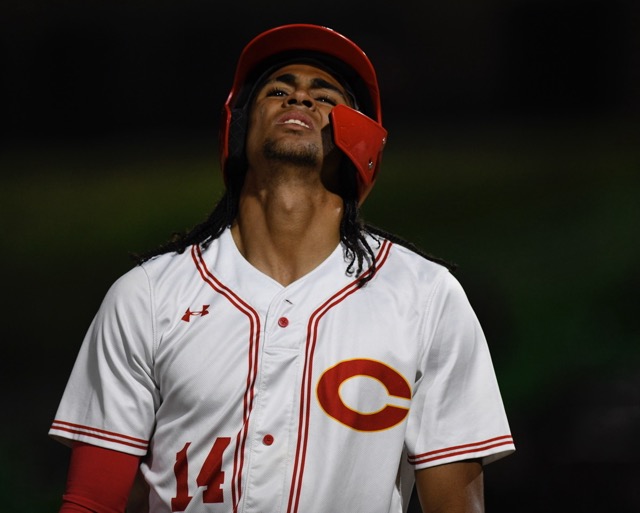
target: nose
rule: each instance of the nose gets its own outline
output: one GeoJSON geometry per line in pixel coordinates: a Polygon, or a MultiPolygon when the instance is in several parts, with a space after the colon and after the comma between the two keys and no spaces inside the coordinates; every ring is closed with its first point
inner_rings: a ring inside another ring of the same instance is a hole
{"type": "Polygon", "coordinates": [[[306,90],[301,89],[297,89],[286,97],[286,105],[295,105],[299,104],[304,106],[310,109],[315,106],[315,100],[308,94],[306,90]]]}

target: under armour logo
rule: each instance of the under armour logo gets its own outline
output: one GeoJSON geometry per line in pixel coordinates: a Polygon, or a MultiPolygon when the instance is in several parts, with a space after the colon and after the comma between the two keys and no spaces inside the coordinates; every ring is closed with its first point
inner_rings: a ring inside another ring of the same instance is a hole
{"type": "Polygon", "coordinates": [[[204,316],[208,314],[209,312],[208,310],[210,305],[202,305],[202,310],[198,311],[192,311],[188,308],[185,313],[182,317],[181,319],[186,322],[190,322],[191,315],[192,316],[204,316]]]}

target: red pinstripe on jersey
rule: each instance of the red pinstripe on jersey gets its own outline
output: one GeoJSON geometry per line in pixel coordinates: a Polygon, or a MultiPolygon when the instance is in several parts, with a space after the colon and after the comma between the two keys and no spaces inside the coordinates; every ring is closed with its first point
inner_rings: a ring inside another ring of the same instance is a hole
{"type": "Polygon", "coordinates": [[[432,451],[416,455],[409,455],[408,458],[409,463],[416,465],[438,460],[450,457],[482,452],[486,450],[501,446],[509,445],[513,445],[513,439],[511,435],[506,435],[478,442],[461,445],[432,451]]]}
{"type": "Polygon", "coordinates": [[[258,313],[231,290],[223,284],[209,271],[203,258],[199,246],[193,245],[191,251],[194,262],[203,280],[211,286],[213,290],[225,297],[235,307],[247,317],[249,324],[248,370],[245,391],[243,399],[243,419],[241,428],[236,437],[236,445],[234,453],[234,465],[233,476],[231,484],[233,511],[237,511],[241,496],[242,485],[241,478],[244,461],[244,452],[249,426],[249,417],[253,406],[254,394],[254,387],[257,373],[260,336],[260,321],[258,313]]]}
{"type": "Polygon", "coordinates": [[[54,420],[51,427],[53,430],[66,432],[79,435],[82,435],[97,439],[111,442],[146,451],[148,449],[149,441],[122,434],[87,426],[67,422],[59,420],[54,420]]]}
{"type": "MultiPolygon", "coordinates": [[[[359,289],[359,280],[372,271],[367,271],[359,279],[355,280],[331,297],[312,314],[309,320],[307,331],[306,350],[301,390],[299,418],[298,439],[288,505],[287,513],[297,513],[299,504],[306,456],[312,387],[314,353],[318,335],[318,325],[323,316],[332,308],[340,303],[359,289]]],[[[388,256],[392,243],[384,240],[376,258],[376,273],[382,267],[388,256]]]]}

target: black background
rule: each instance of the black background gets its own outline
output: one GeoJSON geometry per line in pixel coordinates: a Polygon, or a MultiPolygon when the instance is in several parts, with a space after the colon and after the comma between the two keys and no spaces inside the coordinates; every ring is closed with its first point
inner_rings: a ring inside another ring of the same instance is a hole
{"type": "MultiPolygon", "coordinates": [[[[82,168],[82,173],[103,173],[105,159],[155,162],[170,140],[203,152],[214,167],[219,111],[228,91],[235,62],[244,44],[260,31],[284,23],[307,22],[327,25],[345,34],[365,49],[378,71],[383,99],[385,127],[400,140],[417,143],[431,135],[436,140],[465,140],[491,126],[484,143],[519,126],[518,142],[534,155],[544,139],[547,161],[558,160],[547,139],[526,134],[548,134],[558,148],[570,146],[587,155],[594,137],[581,141],[576,127],[588,127],[605,139],[625,143],[627,168],[640,172],[637,146],[640,115],[640,3],[633,0],[457,0],[450,2],[315,2],[93,1],[4,1],[0,7],[0,161],[6,189],[17,180],[39,188],[50,171],[64,168],[70,153],[97,164],[82,168]],[[117,158],[112,155],[125,145],[127,151],[117,158]]],[[[482,258],[500,259],[497,248],[469,259],[466,287],[487,329],[518,447],[517,454],[486,468],[488,512],[639,511],[640,374],[638,352],[617,354],[614,366],[581,365],[580,345],[570,358],[545,350],[555,375],[535,397],[519,392],[518,368],[511,357],[510,337],[523,328],[511,319],[500,319],[500,309],[508,300],[482,287],[488,282],[472,276],[474,269],[482,269],[482,258]]],[[[74,234],[65,244],[79,245],[74,258],[92,257],[92,262],[69,262],[71,252],[56,254],[43,244],[51,210],[31,211],[36,223],[16,230],[20,218],[8,208],[22,200],[4,195],[3,224],[14,238],[4,237],[3,322],[5,333],[1,380],[5,403],[2,424],[0,499],[9,511],[55,511],[63,485],[68,452],[46,436],[81,337],[107,285],[129,265],[113,257],[125,244],[104,234],[102,249],[91,254],[92,232],[74,234]],[[70,300],[66,290],[87,292],[87,296],[70,300]],[[34,248],[26,258],[19,247],[34,248]],[[82,284],[96,280],[94,289],[82,284]]],[[[627,279],[606,289],[593,318],[600,318],[611,338],[602,339],[603,354],[615,353],[620,339],[639,345],[637,319],[639,273],[633,265],[627,279]]],[[[573,194],[583,194],[580,170],[569,166],[561,178],[540,168],[541,186],[572,206],[573,194]]],[[[372,200],[372,215],[403,222],[378,190],[372,200]]],[[[599,168],[602,176],[589,182],[592,192],[620,167],[614,152],[599,168]]],[[[550,246],[544,254],[545,266],[571,268],[575,262],[562,261],[550,246]]],[[[638,231],[621,234],[625,250],[637,255],[638,231]]],[[[77,170],[60,173],[72,184],[83,184],[88,178],[77,170]]],[[[542,219],[540,230],[552,230],[557,218],[542,219]]],[[[52,209],[70,208],[60,200],[52,209]]],[[[637,172],[628,183],[638,185],[637,172]]],[[[531,317],[539,311],[532,301],[531,317]]],[[[449,221],[458,223],[455,210],[449,221]]],[[[539,318],[541,325],[554,319],[539,318]]]]}

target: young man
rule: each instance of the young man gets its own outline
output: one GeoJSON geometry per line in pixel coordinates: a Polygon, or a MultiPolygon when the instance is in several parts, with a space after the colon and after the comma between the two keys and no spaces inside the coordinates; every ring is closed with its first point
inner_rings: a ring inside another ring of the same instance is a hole
{"type": "Polygon", "coordinates": [[[207,221],[151,254],[113,285],[89,330],[49,434],[73,446],[62,511],[123,512],[138,469],[146,488],[144,500],[151,512],[398,513],[405,509],[415,480],[424,512],[483,512],[482,465],[510,453],[514,448],[484,336],[462,289],[447,269],[394,238],[360,222],[357,210],[375,181],[385,140],[376,75],[367,57],[354,43],[330,29],[309,25],[288,25],[260,34],[242,51],[221,126],[222,167],[226,184],[225,194],[207,221]]]}

